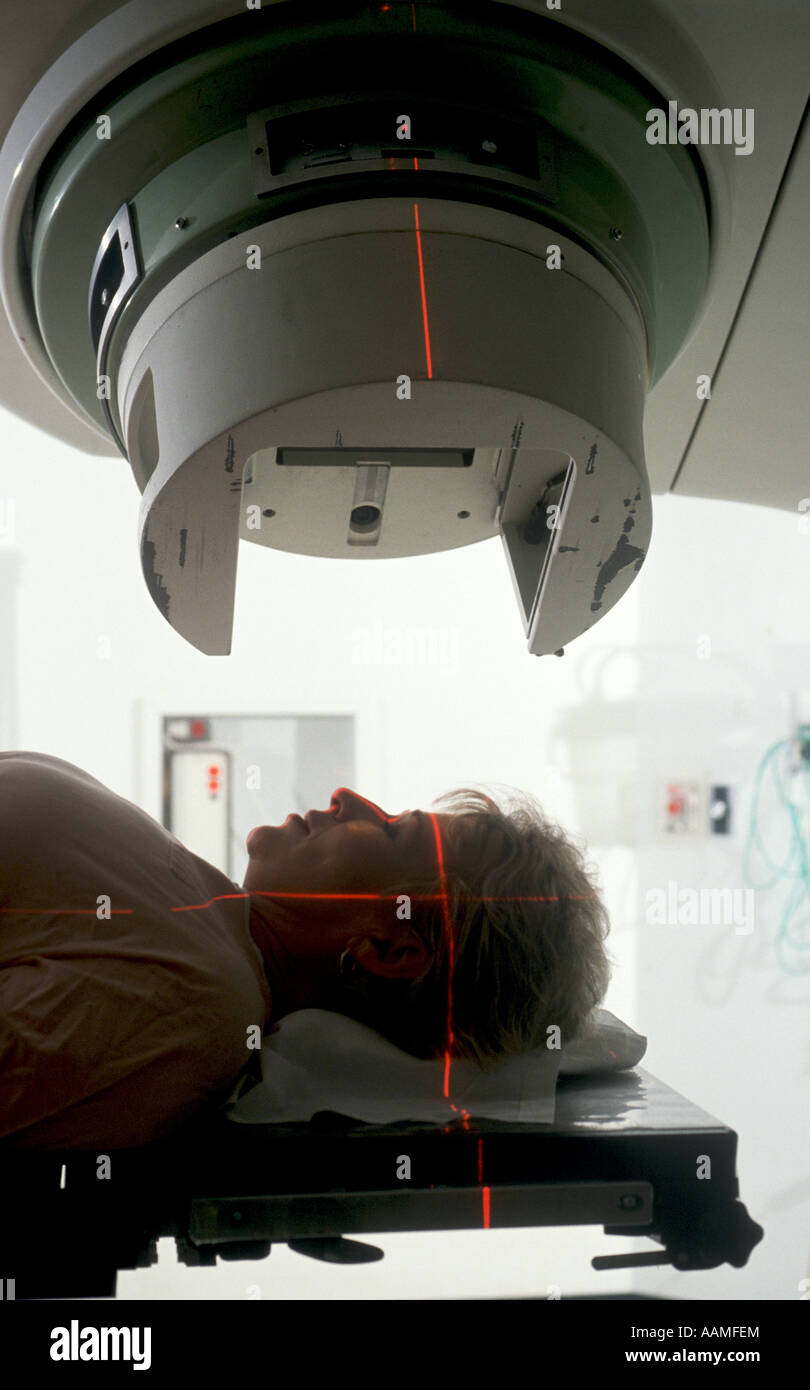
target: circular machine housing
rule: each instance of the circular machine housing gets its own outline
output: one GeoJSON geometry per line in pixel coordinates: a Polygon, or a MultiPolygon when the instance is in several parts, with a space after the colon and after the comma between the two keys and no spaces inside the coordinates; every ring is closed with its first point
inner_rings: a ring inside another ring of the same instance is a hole
{"type": "Polygon", "coordinates": [[[707,192],[693,149],[647,143],[647,112],[667,104],[637,72],[589,39],[521,7],[498,3],[320,7],[289,1],[202,28],[135,64],[76,114],[40,170],[28,206],[28,287],[44,349],[76,408],[115,438],[142,491],[140,526],[143,569],[153,600],[181,635],[207,653],[229,652],[239,538],[310,555],[367,559],[414,555],[502,535],[531,652],[552,652],[588,628],[621,597],[644,561],[652,514],[641,436],[645,395],[679,352],[698,314],[710,268],[707,192]]]}

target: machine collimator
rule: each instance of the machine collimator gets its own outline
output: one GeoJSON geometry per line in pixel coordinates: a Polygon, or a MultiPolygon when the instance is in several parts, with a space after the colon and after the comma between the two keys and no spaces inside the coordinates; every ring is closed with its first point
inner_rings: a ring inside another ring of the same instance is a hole
{"type": "Polygon", "coordinates": [[[423,554],[501,536],[531,653],[554,653],[609,611],[637,575],[650,541],[651,507],[642,433],[645,396],[675,358],[695,323],[710,278],[709,190],[694,148],[648,144],[646,115],[667,99],[643,73],[598,43],[531,6],[500,3],[316,6],[285,1],[253,12],[230,4],[199,6],[145,6],[134,48],[136,6],[126,6],[86,33],[37,83],[9,132],[2,153],[4,299],[23,351],[70,411],[126,455],[141,493],[140,538],[143,572],[153,600],[173,627],[199,650],[218,655],[230,650],[239,539],[311,555],[371,560],[423,554]]]}

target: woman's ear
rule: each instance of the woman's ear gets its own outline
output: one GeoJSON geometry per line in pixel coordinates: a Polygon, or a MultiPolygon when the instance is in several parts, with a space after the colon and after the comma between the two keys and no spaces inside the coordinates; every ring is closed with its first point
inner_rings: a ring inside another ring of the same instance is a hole
{"type": "Polygon", "coordinates": [[[412,979],[422,974],[431,961],[428,947],[412,929],[405,928],[400,930],[387,932],[380,930],[369,933],[353,945],[352,954],[360,967],[369,973],[380,977],[392,979],[412,979]]]}

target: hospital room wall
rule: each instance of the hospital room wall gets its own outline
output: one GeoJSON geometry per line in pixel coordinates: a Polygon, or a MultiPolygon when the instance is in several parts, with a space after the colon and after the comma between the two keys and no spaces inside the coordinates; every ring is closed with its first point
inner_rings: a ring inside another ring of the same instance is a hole
{"type": "MultiPolygon", "coordinates": [[[[570,746],[553,729],[581,703],[587,668],[635,640],[639,597],[634,593],[562,659],[529,657],[499,540],[444,555],[374,565],[304,559],[242,544],[233,651],[229,658],[206,658],[185,645],[163,621],[148,596],[139,567],[136,524],[139,495],[124,461],[81,456],[4,413],[0,415],[0,496],[14,504],[14,529],[0,545],[19,564],[17,718],[10,746],[46,752],[78,764],[121,795],[138,801],[139,778],[133,736],[135,705],[165,712],[348,713],[357,716],[356,788],[392,811],[429,804],[439,793],[460,785],[502,783],[532,792],[561,824],[577,832],[579,811],[570,776],[570,746]],[[398,633],[401,663],[386,664],[396,654],[398,633]]],[[[569,1293],[626,1288],[627,1276],[591,1272],[590,1256],[611,1251],[611,1241],[594,1228],[492,1233],[485,1257],[475,1233],[387,1237],[384,1264],[336,1273],[281,1250],[272,1255],[273,1296],[398,1297],[545,1292],[549,1284],[569,1293]]],[[[615,969],[607,1006],[634,1024],[635,868],[629,847],[605,846],[588,855],[600,871],[613,923],[611,946],[615,969]]],[[[240,1267],[218,1271],[216,1293],[205,1271],[169,1269],[124,1275],[123,1296],[222,1297],[223,1279],[234,1298],[256,1276],[240,1267]]],[[[636,677],[619,663],[610,676],[612,694],[628,694],[636,677]]],[[[159,817],[159,786],[146,786],[140,804],[159,817]]]]}
{"type": "MultiPolygon", "coordinates": [[[[741,1198],[766,1235],[745,1266],[684,1275],[665,1268],[637,1273],[635,1288],[675,1298],[797,1299],[810,1257],[810,1183],[808,1179],[808,1045],[810,1041],[810,903],[805,895],[791,926],[804,948],[785,952],[782,924],[788,886],[783,882],[746,900],[744,861],[757,770],[765,750],[791,732],[790,693],[810,686],[810,611],[807,604],[810,542],[796,515],[721,502],[657,498],[652,549],[639,581],[641,613],[638,656],[638,752],[644,772],[636,808],[639,820],[636,1026],[650,1037],[644,1066],[739,1134],[738,1165],[741,1198]],[[732,787],[731,835],[662,835],[667,782],[692,780],[732,787]],[[686,905],[665,925],[650,920],[651,892],[668,895],[671,882],[679,894],[714,888],[740,889],[734,926],[704,912],[701,925],[689,925],[686,905]],[[746,901],[754,906],[753,923],[745,914],[746,901]]],[[[767,850],[776,863],[790,856],[789,822],[769,775],[763,783],[760,820],[767,850]]],[[[761,883],[773,875],[759,855],[751,862],[752,878],[761,883]]]]}

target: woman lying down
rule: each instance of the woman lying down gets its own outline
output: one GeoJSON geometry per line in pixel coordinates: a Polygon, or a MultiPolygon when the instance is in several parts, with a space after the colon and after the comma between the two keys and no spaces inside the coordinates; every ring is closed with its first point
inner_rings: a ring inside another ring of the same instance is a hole
{"type": "Polygon", "coordinates": [[[302,1008],[328,1008],[366,1023],[414,1057],[468,1057],[483,1064],[542,1045],[548,1024],[559,1025],[563,1046],[576,1035],[607,989],[606,914],[578,849],[525,797],[507,813],[481,792],[456,792],[441,800],[444,812],[407,811],[395,817],[346,788],[335,791],[330,808],[254,830],[248,838],[249,863],[243,889],[186,847],[149,816],[76,766],[36,752],[0,752],[0,1140],[25,1148],[130,1147],[170,1135],[199,1112],[222,1103],[256,1056],[262,1037],[282,1017],[302,1008]]]}

